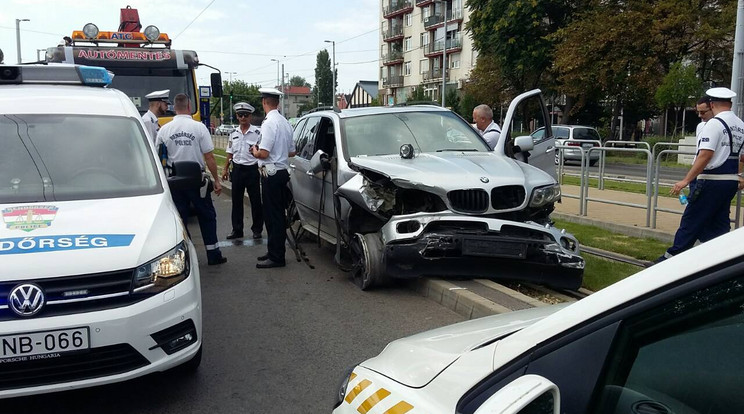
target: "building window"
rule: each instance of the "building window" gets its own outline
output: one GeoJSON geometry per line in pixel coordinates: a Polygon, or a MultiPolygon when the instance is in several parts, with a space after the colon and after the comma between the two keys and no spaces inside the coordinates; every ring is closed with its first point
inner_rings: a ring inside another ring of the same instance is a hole
{"type": "Polygon", "coordinates": [[[412,26],[412,15],[413,14],[409,13],[405,15],[405,26],[409,27],[412,26]]]}
{"type": "Polygon", "coordinates": [[[411,63],[410,61],[404,63],[404,75],[407,76],[411,75],[411,63]]]}
{"type": "Polygon", "coordinates": [[[427,33],[421,33],[421,44],[422,48],[429,45],[429,34],[427,33]]]}
{"type": "Polygon", "coordinates": [[[427,59],[423,59],[421,60],[420,61],[420,69],[419,74],[423,74],[425,72],[429,70],[429,63],[428,65],[429,60],[427,59]]]}
{"type": "Polygon", "coordinates": [[[412,50],[412,42],[411,37],[406,37],[404,40],[404,51],[408,51],[412,50]]]}
{"type": "Polygon", "coordinates": [[[454,53],[456,54],[452,54],[449,58],[449,67],[453,69],[459,69],[460,67],[460,53],[454,53]]]}

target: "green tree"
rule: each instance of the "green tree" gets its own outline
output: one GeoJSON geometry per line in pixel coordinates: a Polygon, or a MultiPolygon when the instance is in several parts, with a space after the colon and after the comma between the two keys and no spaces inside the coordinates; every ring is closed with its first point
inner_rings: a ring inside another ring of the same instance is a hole
{"type": "Polygon", "coordinates": [[[334,87],[333,82],[333,73],[331,70],[331,62],[328,51],[324,49],[318,52],[316,60],[315,77],[315,86],[313,90],[314,101],[317,106],[330,106],[334,104],[333,99],[333,91],[334,87]]]}
{"type": "Polygon", "coordinates": [[[671,107],[673,108],[675,113],[674,120],[674,127],[672,135],[676,137],[678,123],[679,113],[685,109],[689,105],[693,104],[702,91],[702,85],[696,74],[696,68],[690,65],[684,65],[680,62],[676,62],[671,68],[656,91],[655,96],[657,102],[660,107],[665,109],[671,107]]]}
{"type": "Polygon", "coordinates": [[[473,95],[466,90],[462,97],[460,101],[459,106],[460,111],[458,113],[466,120],[471,123],[473,122],[472,115],[473,110],[478,104],[473,95]]]}
{"type": "Polygon", "coordinates": [[[446,106],[450,108],[452,111],[457,113],[463,116],[460,106],[460,97],[458,92],[456,88],[453,87],[446,90],[445,101],[446,106]]]}
{"type": "Polygon", "coordinates": [[[475,103],[471,106],[469,116],[472,116],[472,109],[479,104],[485,104],[491,107],[498,107],[505,101],[516,95],[506,82],[502,75],[498,61],[495,57],[483,54],[478,57],[476,66],[471,72],[469,81],[465,86],[465,95],[475,103]]]}
{"type": "Polygon", "coordinates": [[[292,76],[289,80],[289,86],[304,87],[311,87],[310,83],[308,83],[304,77],[296,75],[297,76],[292,76]]]}
{"type": "Polygon", "coordinates": [[[256,85],[250,85],[244,81],[240,80],[234,80],[231,82],[223,81],[223,98],[212,98],[211,107],[211,111],[219,118],[220,114],[224,115],[221,123],[236,124],[237,120],[233,110],[233,119],[230,119],[230,102],[234,104],[242,101],[251,104],[255,109],[254,116],[262,116],[264,115],[261,103],[261,95],[258,91],[260,86],[256,85]]]}
{"type": "Polygon", "coordinates": [[[411,94],[407,96],[407,102],[432,102],[431,98],[425,94],[423,85],[417,85],[413,90],[411,94]]]}

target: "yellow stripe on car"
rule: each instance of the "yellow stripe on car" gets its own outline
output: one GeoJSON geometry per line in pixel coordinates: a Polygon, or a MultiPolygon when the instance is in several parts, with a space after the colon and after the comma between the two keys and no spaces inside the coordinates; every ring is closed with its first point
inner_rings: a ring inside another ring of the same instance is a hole
{"type": "Polygon", "coordinates": [[[369,411],[378,403],[383,399],[389,396],[391,393],[387,390],[381,387],[380,389],[364,401],[356,410],[361,414],[365,414],[369,411]]]}
{"type": "Polygon", "coordinates": [[[401,401],[382,414],[403,414],[408,412],[414,408],[413,406],[404,401],[401,401]]]}
{"type": "Polygon", "coordinates": [[[371,381],[370,381],[366,379],[364,380],[363,380],[350,391],[347,395],[345,399],[346,402],[350,404],[357,396],[360,393],[370,385],[371,385],[371,381]]]}

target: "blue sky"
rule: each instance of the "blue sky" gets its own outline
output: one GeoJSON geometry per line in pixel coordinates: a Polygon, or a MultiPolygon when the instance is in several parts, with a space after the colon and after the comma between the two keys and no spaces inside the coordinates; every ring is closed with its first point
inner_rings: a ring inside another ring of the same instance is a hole
{"type": "MultiPolygon", "coordinates": [[[[171,37],[174,49],[188,49],[197,51],[201,62],[214,66],[225,72],[237,72],[231,78],[272,87],[277,80],[277,63],[270,59],[279,59],[290,76],[301,75],[313,84],[317,52],[325,48],[331,53],[331,45],[323,40],[335,40],[339,92],[349,93],[358,80],[377,80],[379,69],[379,18],[380,8],[378,0],[253,0],[247,1],[210,0],[153,1],[135,0],[77,0],[64,2],[44,0],[2,0],[0,11],[0,49],[4,51],[6,64],[17,63],[15,27],[15,19],[31,19],[20,24],[23,62],[36,60],[37,50],[57,45],[62,37],[82,28],[88,22],[94,23],[103,31],[115,31],[118,27],[120,9],[129,5],[138,10],[143,27],[152,24],[171,37]]],[[[196,72],[200,84],[208,84],[209,69],[196,72]]]]}

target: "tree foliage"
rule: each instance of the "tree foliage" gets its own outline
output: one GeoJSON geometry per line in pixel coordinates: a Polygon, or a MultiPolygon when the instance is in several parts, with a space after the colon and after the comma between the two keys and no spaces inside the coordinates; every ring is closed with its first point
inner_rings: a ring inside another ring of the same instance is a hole
{"type": "Polygon", "coordinates": [[[695,67],[677,62],[671,68],[656,91],[655,97],[659,107],[664,108],[672,107],[675,111],[673,135],[676,135],[678,117],[678,113],[688,106],[695,103],[696,99],[702,92],[702,87],[701,82],[697,77],[695,67]]]}
{"type": "Polygon", "coordinates": [[[306,87],[310,88],[312,86],[311,85],[304,77],[296,75],[297,76],[292,76],[289,80],[289,86],[302,87],[306,87]]]}
{"type": "Polygon", "coordinates": [[[313,96],[316,105],[330,106],[334,104],[333,99],[333,91],[334,87],[333,82],[333,73],[331,70],[331,62],[328,51],[325,49],[318,52],[316,60],[315,77],[315,86],[313,89],[313,96]]]}
{"type": "Polygon", "coordinates": [[[254,116],[262,116],[264,115],[261,103],[261,95],[258,91],[260,86],[256,85],[250,85],[244,81],[240,80],[234,80],[231,82],[223,81],[223,98],[212,98],[211,107],[211,112],[219,118],[221,113],[223,116],[222,123],[235,124],[238,122],[233,111],[233,120],[230,119],[230,103],[234,104],[238,102],[246,102],[252,105],[255,109],[254,116]]]}
{"type": "Polygon", "coordinates": [[[412,93],[407,96],[407,102],[430,102],[433,100],[428,96],[426,95],[424,89],[423,85],[418,85],[413,89],[412,93]]]}

